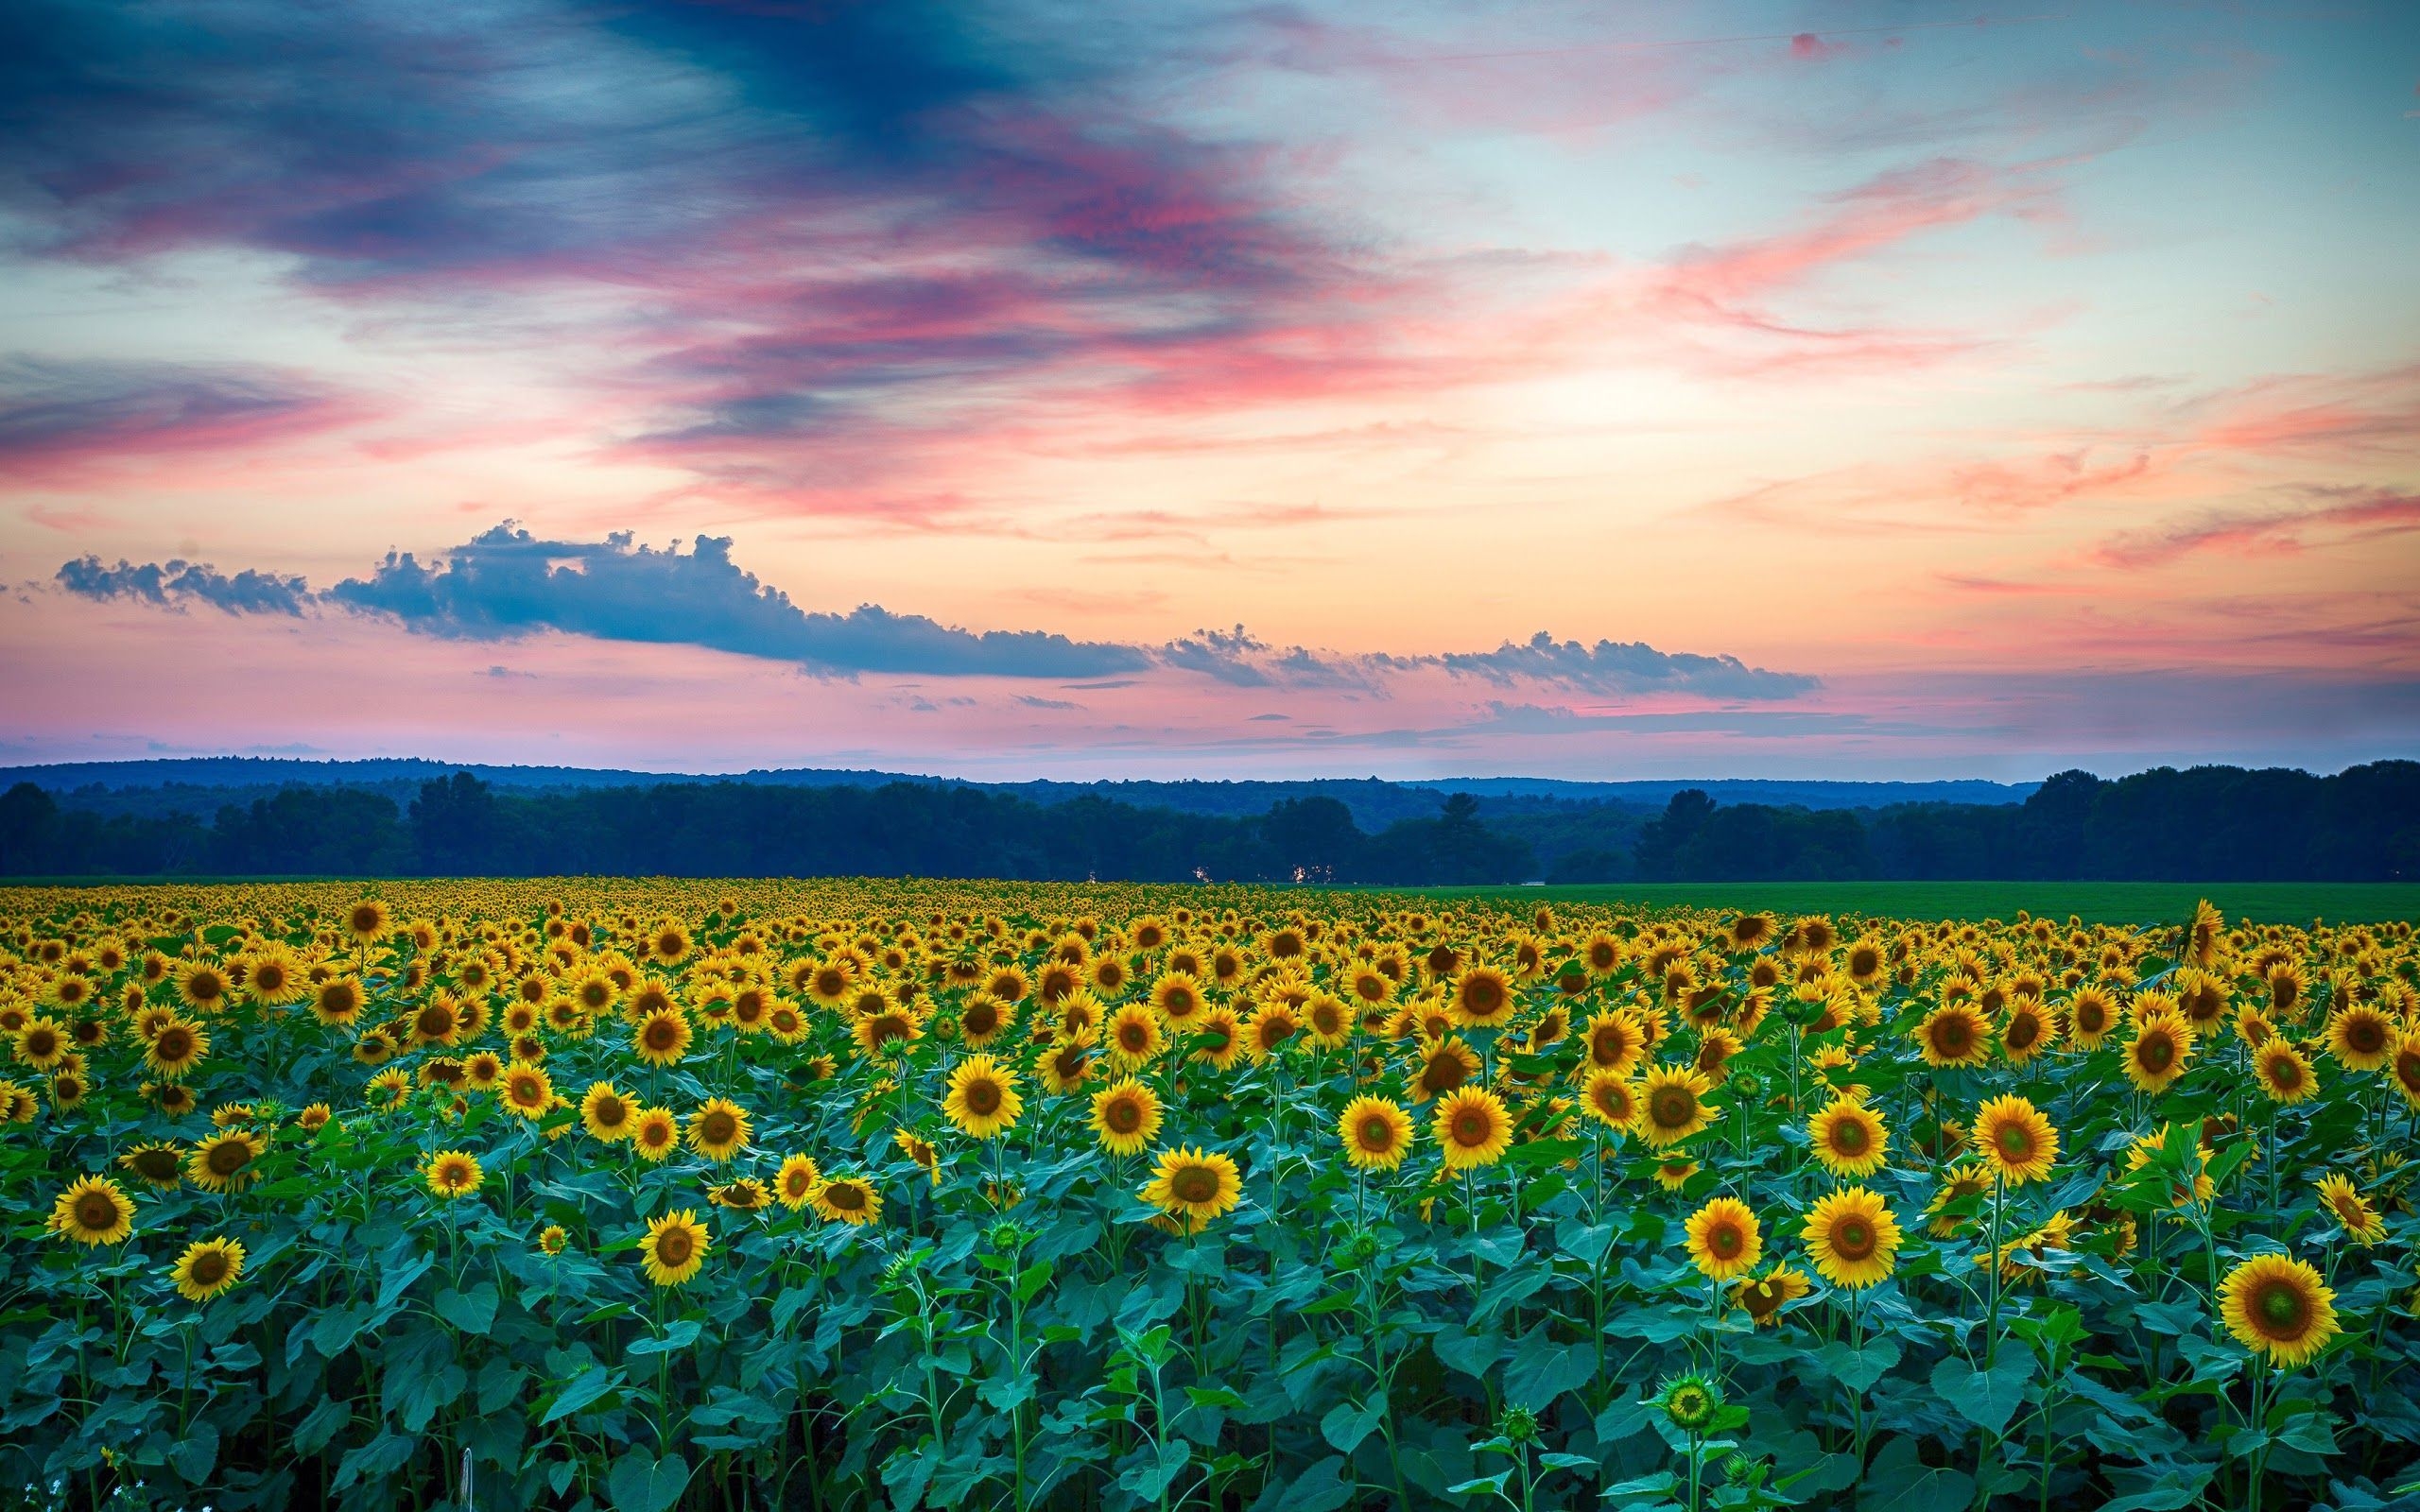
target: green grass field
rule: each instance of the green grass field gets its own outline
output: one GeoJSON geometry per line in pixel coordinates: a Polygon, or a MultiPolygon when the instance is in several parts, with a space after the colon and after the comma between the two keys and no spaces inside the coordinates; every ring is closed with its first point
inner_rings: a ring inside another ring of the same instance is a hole
{"type": "Polygon", "coordinates": [[[2420,919],[2420,884],[2039,882],[1773,882],[1644,884],[1402,889],[1428,896],[1459,896],[1767,909],[1796,913],[1859,914],[1918,919],[2010,919],[2020,910],[2059,918],[2076,914],[2088,922],[2161,922],[2186,918],[2199,899],[2206,897],[2231,919],[2248,918],[2258,922],[2374,922],[2420,919]]]}

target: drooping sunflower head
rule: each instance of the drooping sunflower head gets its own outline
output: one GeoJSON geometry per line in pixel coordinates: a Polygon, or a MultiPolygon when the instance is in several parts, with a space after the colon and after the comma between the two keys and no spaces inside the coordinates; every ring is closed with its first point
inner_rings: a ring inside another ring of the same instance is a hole
{"type": "Polygon", "coordinates": [[[882,1203],[880,1195],[868,1182],[855,1177],[837,1177],[820,1182],[810,1199],[818,1213],[827,1221],[862,1227],[879,1220],[882,1203]]]}
{"type": "Polygon", "coordinates": [[[1776,1264],[1764,1277],[1744,1279],[1732,1291],[1732,1301],[1748,1314],[1753,1327],[1773,1326],[1785,1306],[1808,1295],[1811,1290],[1811,1282],[1804,1274],[1786,1264],[1776,1264]]]}
{"type": "Polygon", "coordinates": [[[733,1211],[758,1211],[769,1207],[774,1199],[763,1183],[752,1177],[740,1177],[727,1184],[710,1189],[709,1202],[733,1211]]]}
{"type": "Polygon", "coordinates": [[[2384,1217],[2361,1194],[2349,1177],[2333,1172],[2315,1184],[2321,1210],[2354,1242],[2366,1246],[2375,1244],[2385,1236],[2384,1217]]]}
{"type": "Polygon", "coordinates": [[[146,1143],[119,1155],[118,1163],[147,1184],[160,1190],[174,1190],[182,1184],[182,1150],[175,1142],[146,1143]]]}

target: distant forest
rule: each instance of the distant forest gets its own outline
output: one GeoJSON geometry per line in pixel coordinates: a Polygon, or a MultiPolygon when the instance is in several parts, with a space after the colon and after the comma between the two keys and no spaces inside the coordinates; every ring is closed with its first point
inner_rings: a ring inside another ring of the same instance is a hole
{"type": "MultiPolygon", "coordinates": [[[[2065,771],[2017,803],[1904,802],[1858,809],[1719,801],[1700,788],[1675,792],[1662,808],[1462,792],[1427,795],[1432,807],[1365,830],[1347,802],[1314,791],[1249,814],[1189,812],[1086,795],[1051,802],[979,787],[910,782],[799,786],[724,781],[659,782],[563,791],[504,787],[466,771],[423,782],[405,801],[361,786],[297,784],[217,806],[212,816],[137,804],[108,812],[65,802],[29,781],[0,793],[0,876],[636,874],[699,876],[902,875],[1042,880],[1241,881],[1432,885],[1526,882],[1921,880],[2390,881],[2420,878],[2420,763],[2394,760],[2323,777],[2288,769],[2162,768],[2116,780],[2065,771]]],[[[195,786],[178,797],[224,797],[195,786]]]]}

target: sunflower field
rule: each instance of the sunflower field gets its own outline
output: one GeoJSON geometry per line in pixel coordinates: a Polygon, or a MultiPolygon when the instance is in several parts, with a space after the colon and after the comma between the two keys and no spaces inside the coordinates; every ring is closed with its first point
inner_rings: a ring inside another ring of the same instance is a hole
{"type": "Polygon", "coordinates": [[[2231,926],[2212,910],[2133,928],[2041,918],[1954,921],[1549,905],[1301,890],[914,883],[588,881],[0,891],[0,1500],[88,1507],[1229,1508],[1305,1512],[1367,1507],[2373,1508],[2412,1502],[2420,1446],[2411,1147],[2420,1107],[2420,955],[2410,926],[2231,926]]]}

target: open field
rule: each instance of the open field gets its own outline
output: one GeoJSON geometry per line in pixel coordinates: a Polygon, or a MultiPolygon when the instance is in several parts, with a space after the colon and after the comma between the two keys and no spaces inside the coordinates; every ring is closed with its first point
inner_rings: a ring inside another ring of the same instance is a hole
{"type": "Polygon", "coordinates": [[[1582,885],[1388,889],[1438,897],[1500,899],[1512,905],[1540,898],[1612,907],[1764,908],[1794,912],[1831,912],[1921,919],[2014,918],[2021,911],[2065,920],[2071,914],[2088,923],[2157,923],[2183,920],[2205,898],[2229,919],[2262,923],[2420,921],[2420,884],[2065,882],[1954,881],[1613,884],[1582,885]]]}
{"type": "Polygon", "coordinates": [[[2380,1505],[2420,1478],[2420,1367],[2409,1156],[2420,1109],[2420,954],[2409,924],[2233,924],[2185,901],[2159,928],[2066,919],[2094,889],[1979,892],[2004,922],[1884,917],[1884,888],[1744,890],[1780,912],[1659,891],[1653,912],[1530,888],[1451,900],[1291,888],[608,880],[7,890],[0,906],[0,1484],[40,1504],[146,1507],[987,1508],[1780,1507],[2222,1509],[2380,1505]]]}

